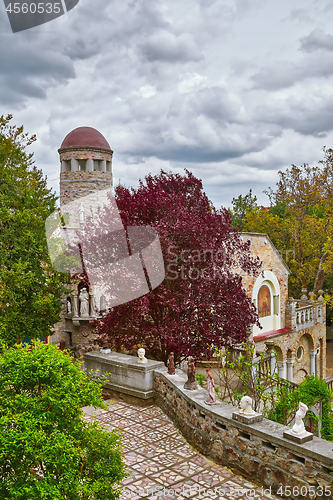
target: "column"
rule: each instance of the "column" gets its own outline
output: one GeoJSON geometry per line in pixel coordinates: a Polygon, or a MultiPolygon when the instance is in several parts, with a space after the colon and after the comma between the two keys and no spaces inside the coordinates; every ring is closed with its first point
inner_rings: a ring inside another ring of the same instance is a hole
{"type": "Polygon", "coordinates": [[[79,170],[79,165],[77,160],[73,158],[71,160],[71,171],[74,171],[75,172],[79,170]]]}
{"type": "Polygon", "coordinates": [[[73,317],[78,317],[78,296],[77,292],[73,292],[72,295],[72,299],[73,313],[73,317]]]}
{"type": "Polygon", "coordinates": [[[278,374],[280,378],[286,379],[286,361],[277,361],[278,370],[278,374]]]}
{"type": "Polygon", "coordinates": [[[275,372],[276,368],[276,363],[277,363],[276,359],[275,352],[273,352],[271,353],[270,368],[270,372],[271,376],[273,376],[275,372]]]}
{"type": "Polygon", "coordinates": [[[276,368],[276,358],[274,350],[274,341],[270,340],[268,340],[264,342],[266,346],[267,350],[267,355],[269,356],[270,374],[272,376],[273,376],[276,368]]]}
{"type": "Polygon", "coordinates": [[[86,170],[88,171],[92,171],[94,170],[94,166],[93,159],[89,158],[87,161],[86,166],[86,170]]]}
{"type": "Polygon", "coordinates": [[[310,375],[316,376],[316,361],[317,349],[313,350],[310,349],[309,351],[310,357],[310,375]]]}
{"type": "Polygon", "coordinates": [[[106,160],[102,160],[101,163],[101,170],[102,172],[106,172],[106,160]]]}
{"type": "Polygon", "coordinates": [[[293,358],[288,358],[287,361],[287,380],[291,382],[293,382],[293,366],[295,361],[295,357],[293,358]]]}
{"type": "Polygon", "coordinates": [[[90,298],[90,316],[92,317],[96,317],[97,313],[96,306],[96,301],[95,294],[91,292],[89,292],[90,298]]]}
{"type": "Polygon", "coordinates": [[[257,374],[258,370],[258,365],[252,361],[251,372],[253,382],[254,381],[256,381],[257,374]]]}

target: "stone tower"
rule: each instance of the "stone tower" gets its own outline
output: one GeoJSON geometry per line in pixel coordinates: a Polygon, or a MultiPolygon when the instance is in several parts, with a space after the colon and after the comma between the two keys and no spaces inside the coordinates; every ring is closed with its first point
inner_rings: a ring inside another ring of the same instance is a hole
{"type": "Polygon", "coordinates": [[[112,160],[113,152],[103,135],[98,131],[91,127],[79,127],[70,132],[63,141],[59,150],[61,166],[60,181],[60,208],[73,200],[87,195],[97,190],[102,190],[112,188],[112,160]]]}
{"type": "MultiPolygon", "coordinates": [[[[70,132],[63,141],[59,150],[61,166],[60,181],[60,210],[66,214],[66,207],[70,202],[74,202],[74,211],[69,210],[72,226],[79,228],[84,220],[84,210],[89,215],[89,210],[107,199],[106,194],[112,187],[112,161],[113,153],[107,141],[101,133],[92,127],[79,127],[70,132]],[[78,200],[82,199],[82,203],[78,200]]],[[[54,325],[54,334],[51,338],[51,342],[70,349],[75,357],[80,357],[87,348],[91,350],[88,343],[95,338],[90,322],[103,316],[105,310],[103,293],[98,286],[88,286],[85,282],[80,282],[71,293],[63,297],[64,307],[61,315],[62,321],[54,325]]]]}

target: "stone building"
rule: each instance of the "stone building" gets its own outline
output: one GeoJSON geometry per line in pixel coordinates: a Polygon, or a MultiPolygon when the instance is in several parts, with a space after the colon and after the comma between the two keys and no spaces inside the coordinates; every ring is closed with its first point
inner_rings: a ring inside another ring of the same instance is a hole
{"type": "Polygon", "coordinates": [[[326,370],[326,307],[321,296],[316,300],[310,299],[304,289],[301,299],[288,298],[288,276],[290,272],[280,254],[266,234],[242,233],[242,238],[250,241],[252,254],[259,257],[262,262],[261,274],[256,278],[244,276],[243,283],[248,295],[256,307],[262,329],[255,325],[249,338],[254,342],[257,352],[263,352],[267,346],[277,352],[277,366],[280,377],[299,383],[307,375],[315,375],[321,378],[325,378],[326,370]]]}

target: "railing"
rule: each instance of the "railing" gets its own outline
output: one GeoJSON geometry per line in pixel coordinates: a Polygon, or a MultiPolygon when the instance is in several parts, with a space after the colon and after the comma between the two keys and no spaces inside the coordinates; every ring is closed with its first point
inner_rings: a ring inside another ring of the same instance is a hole
{"type": "Polygon", "coordinates": [[[333,376],[329,376],[331,377],[326,377],[325,380],[326,384],[331,391],[333,391],[333,376]]]}
{"type": "Polygon", "coordinates": [[[272,390],[278,387],[286,387],[291,392],[298,388],[298,383],[292,382],[280,377],[276,377],[275,375],[278,375],[276,369],[276,363],[272,371],[271,366],[272,359],[271,354],[267,354],[262,357],[258,357],[253,360],[252,365],[256,370],[256,374],[260,376],[261,379],[266,381],[266,387],[272,390]]]}
{"type": "Polygon", "coordinates": [[[313,307],[311,304],[310,306],[306,306],[300,307],[296,310],[296,325],[301,324],[314,321],[313,320],[313,307]]]}
{"type": "Polygon", "coordinates": [[[305,302],[298,299],[291,299],[288,303],[286,309],[286,325],[290,328],[297,331],[312,327],[317,324],[321,324],[325,322],[325,305],[321,296],[317,301],[307,300],[305,302]]]}
{"type": "MultiPolygon", "coordinates": [[[[296,331],[313,326],[314,326],[315,322],[315,312],[313,308],[318,307],[319,316],[321,312],[321,304],[320,306],[310,305],[306,305],[308,306],[298,307],[296,310],[296,323],[295,327],[296,331]]],[[[316,316],[317,316],[318,319],[318,313],[316,316]]]]}

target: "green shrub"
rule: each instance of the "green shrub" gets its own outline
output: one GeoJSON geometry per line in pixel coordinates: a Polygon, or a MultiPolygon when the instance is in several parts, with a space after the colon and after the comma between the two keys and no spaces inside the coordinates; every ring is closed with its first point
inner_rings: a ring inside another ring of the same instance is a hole
{"type": "Polygon", "coordinates": [[[202,374],[196,374],[196,379],[199,385],[203,387],[204,386],[205,376],[202,374]]]}
{"type": "Polygon", "coordinates": [[[71,357],[52,345],[34,343],[32,347],[19,345],[4,351],[0,357],[0,499],[16,500],[116,500],[120,493],[119,483],[126,474],[121,458],[120,437],[114,432],[105,432],[95,423],[87,423],[83,417],[82,407],[89,405],[97,407],[107,408],[101,397],[101,386],[88,378],[80,368],[80,364],[73,364],[71,357]]]}
{"type": "Polygon", "coordinates": [[[297,410],[299,402],[302,402],[309,407],[319,401],[322,400],[321,437],[329,441],[333,441],[333,419],[330,401],[333,397],[333,393],[326,384],[325,380],[317,378],[313,376],[307,376],[295,390],[291,391],[284,386],[278,387],[275,393],[275,400],[274,405],[267,416],[270,419],[285,425],[287,424],[290,418],[297,410]]]}

